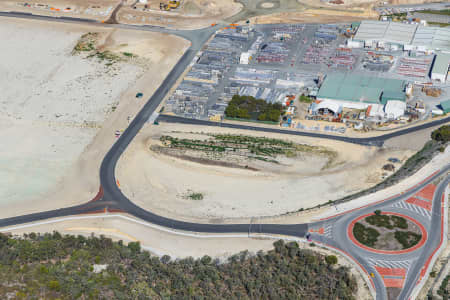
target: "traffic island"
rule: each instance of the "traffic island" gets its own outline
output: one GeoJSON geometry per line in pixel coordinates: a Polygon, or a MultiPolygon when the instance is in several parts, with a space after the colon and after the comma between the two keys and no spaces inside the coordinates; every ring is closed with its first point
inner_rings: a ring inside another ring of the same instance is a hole
{"type": "Polygon", "coordinates": [[[423,225],[414,219],[406,215],[392,212],[388,212],[374,211],[376,212],[361,216],[352,221],[348,228],[348,236],[354,244],[361,248],[371,252],[383,254],[400,254],[412,252],[424,245],[427,239],[427,233],[423,225]]]}

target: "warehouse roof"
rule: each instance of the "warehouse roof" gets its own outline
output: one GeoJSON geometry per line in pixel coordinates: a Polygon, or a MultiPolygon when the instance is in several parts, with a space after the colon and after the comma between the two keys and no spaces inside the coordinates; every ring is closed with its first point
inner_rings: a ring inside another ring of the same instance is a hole
{"type": "Polygon", "coordinates": [[[412,45],[419,46],[424,46],[430,49],[446,51],[450,51],[450,28],[433,27],[425,26],[419,26],[417,29],[412,42],[412,45]]]}
{"type": "Polygon", "coordinates": [[[356,40],[370,40],[383,41],[391,43],[404,44],[410,44],[413,38],[418,25],[416,24],[407,24],[395,22],[376,21],[368,20],[362,21],[354,38],[356,40]]]}
{"type": "Polygon", "coordinates": [[[444,53],[437,53],[434,63],[432,71],[432,73],[442,74],[446,75],[448,71],[449,67],[450,59],[450,54],[444,53]]]}
{"type": "Polygon", "coordinates": [[[349,74],[331,74],[326,77],[317,95],[317,99],[327,99],[347,101],[371,103],[379,103],[382,92],[388,92],[399,93],[403,92],[404,85],[404,81],[400,80],[365,76],[349,74]]]}
{"type": "Polygon", "coordinates": [[[441,106],[443,111],[446,113],[449,113],[450,111],[450,100],[446,100],[448,101],[444,101],[440,103],[441,106]]]}

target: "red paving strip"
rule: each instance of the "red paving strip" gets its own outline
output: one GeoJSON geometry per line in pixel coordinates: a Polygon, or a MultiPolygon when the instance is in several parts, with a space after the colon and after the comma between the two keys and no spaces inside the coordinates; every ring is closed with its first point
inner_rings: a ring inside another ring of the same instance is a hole
{"type": "Polygon", "coordinates": [[[405,279],[401,278],[383,278],[383,281],[386,288],[392,287],[393,288],[403,288],[404,283],[405,279]]]}
{"type": "Polygon", "coordinates": [[[325,234],[324,233],[324,228],[322,227],[316,230],[314,229],[309,229],[309,232],[312,233],[317,233],[321,235],[325,234]]]}
{"type": "Polygon", "coordinates": [[[429,210],[427,211],[431,211],[432,205],[432,203],[428,201],[423,200],[412,197],[408,199],[407,198],[406,202],[423,208],[429,210]]]}
{"type": "Polygon", "coordinates": [[[375,266],[375,268],[380,275],[385,276],[406,276],[406,269],[402,268],[387,268],[383,267],[375,266]]]}
{"type": "Polygon", "coordinates": [[[382,214],[389,215],[394,215],[402,217],[407,219],[416,224],[420,229],[422,234],[422,238],[418,244],[408,249],[395,251],[381,250],[371,248],[366,246],[362,244],[357,241],[353,234],[353,228],[356,223],[360,220],[371,215],[374,215],[374,213],[370,213],[359,217],[353,220],[348,227],[347,232],[348,237],[354,244],[363,249],[372,252],[382,254],[401,254],[413,252],[421,247],[426,243],[427,239],[427,232],[424,226],[420,223],[414,219],[408,216],[399,213],[389,212],[382,212],[382,214]]]}
{"type": "Polygon", "coordinates": [[[82,213],[84,214],[101,214],[106,213],[106,208],[104,208],[104,209],[87,212],[82,213]]]}
{"type": "Polygon", "coordinates": [[[334,249],[339,252],[344,253],[348,257],[354,261],[367,275],[370,280],[372,286],[375,290],[375,286],[373,280],[369,275],[369,274],[365,268],[353,257],[349,254],[343,250],[339,249],[335,247],[321,242],[317,241],[314,243],[322,244],[326,246],[334,249]]]}
{"type": "MultiPolygon", "coordinates": [[[[425,275],[431,261],[431,260],[441,246],[443,242],[444,224],[444,216],[445,210],[443,206],[441,206],[441,229],[440,242],[433,252],[427,260],[425,265],[424,266],[421,270],[419,281],[420,282],[425,275]]],[[[443,194],[442,199],[442,204],[445,200],[445,194],[443,194]]]]}
{"type": "Polygon", "coordinates": [[[422,184],[427,181],[434,176],[440,172],[440,170],[438,170],[436,171],[429,176],[425,178],[425,179],[411,187],[404,191],[407,192],[422,184]]]}
{"type": "Polygon", "coordinates": [[[426,186],[422,189],[422,190],[417,193],[416,192],[416,196],[423,197],[421,198],[427,199],[431,201],[432,201],[434,193],[436,189],[436,187],[434,184],[430,184],[426,186]]]}
{"type": "Polygon", "coordinates": [[[120,209],[107,209],[107,212],[113,213],[117,212],[115,213],[124,213],[126,212],[120,209]]]}
{"type": "Polygon", "coordinates": [[[103,188],[104,187],[100,186],[99,190],[96,196],[91,200],[88,202],[94,202],[99,200],[103,197],[104,193],[103,188]]]}

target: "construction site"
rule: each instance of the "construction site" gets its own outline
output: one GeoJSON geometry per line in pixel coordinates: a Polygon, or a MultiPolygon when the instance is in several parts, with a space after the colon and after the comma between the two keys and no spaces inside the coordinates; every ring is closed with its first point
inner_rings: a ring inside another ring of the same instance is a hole
{"type": "MultiPolygon", "coordinates": [[[[230,121],[225,112],[233,95],[250,96],[271,103],[281,103],[285,108],[279,126],[308,130],[333,132],[343,134],[349,128],[356,130],[370,130],[378,127],[395,126],[441,114],[439,103],[449,97],[450,87],[446,82],[449,59],[430,43],[426,48],[422,46],[411,51],[413,41],[422,42],[424,29],[419,29],[417,25],[409,26],[377,21],[366,21],[349,24],[298,24],[244,25],[232,24],[217,32],[195,57],[184,77],[165,102],[165,113],[196,119],[207,119],[215,121],[230,121]],[[445,80],[433,80],[433,75],[440,69],[445,73],[445,80]],[[339,124],[323,124],[310,121],[323,121],[336,122],[339,124]],[[400,29],[409,34],[399,36],[396,32],[400,29]],[[385,32],[376,39],[376,30],[385,32]],[[432,93],[423,88],[433,87],[436,91],[432,93]],[[331,86],[333,82],[339,82],[338,86],[331,86]]],[[[431,36],[437,36],[432,27],[428,27],[431,36]]]]}

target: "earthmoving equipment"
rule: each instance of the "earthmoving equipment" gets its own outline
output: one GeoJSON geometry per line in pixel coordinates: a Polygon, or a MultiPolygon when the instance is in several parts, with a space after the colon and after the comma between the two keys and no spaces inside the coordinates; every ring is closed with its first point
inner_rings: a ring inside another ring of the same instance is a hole
{"type": "Polygon", "coordinates": [[[171,0],[168,5],[170,9],[174,9],[178,8],[180,4],[180,0],[171,0]]]}

